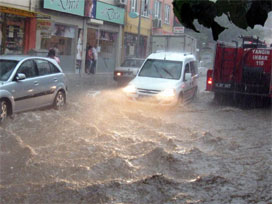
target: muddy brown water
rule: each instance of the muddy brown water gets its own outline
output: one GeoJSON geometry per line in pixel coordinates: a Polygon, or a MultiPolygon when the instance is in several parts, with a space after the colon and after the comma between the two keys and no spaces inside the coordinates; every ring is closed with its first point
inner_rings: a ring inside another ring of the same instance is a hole
{"type": "Polygon", "coordinates": [[[92,80],[87,77],[82,77],[80,82],[70,76],[69,94],[67,108],[61,111],[51,109],[39,110],[17,114],[13,120],[9,120],[0,130],[0,203],[92,203],[133,204],[154,203],[163,204],[200,203],[229,203],[236,204],[257,203],[261,204],[272,203],[271,191],[272,185],[271,108],[249,109],[244,110],[231,106],[219,106],[212,103],[212,94],[204,91],[202,78],[200,92],[196,100],[186,106],[181,105],[175,108],[167,108],[149,105],[128,103],[122,94],[121,89],[117,88],[107,77],[107,84],[103,78],[92,80]]]}

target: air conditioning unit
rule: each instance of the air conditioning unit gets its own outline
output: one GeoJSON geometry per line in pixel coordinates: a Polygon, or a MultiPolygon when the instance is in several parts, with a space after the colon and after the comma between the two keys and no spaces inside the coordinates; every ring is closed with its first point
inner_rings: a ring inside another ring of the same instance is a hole
{"type": "Polygon", "coordinates": [[[161,19],[154,19],[152,23],[153,24],[153,28],[161,28],[162,26],[162,24],[161,19]]]}
{"type": "Polygon", "coordinates": [[[124,6],[127,5],[127,0],[115,0],[116,4],[120,6],[124,6]]]}

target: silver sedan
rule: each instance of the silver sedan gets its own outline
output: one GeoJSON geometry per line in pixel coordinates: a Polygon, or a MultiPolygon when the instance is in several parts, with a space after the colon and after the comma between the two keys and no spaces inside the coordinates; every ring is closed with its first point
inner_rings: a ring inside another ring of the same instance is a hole
{"type": "Polygon", "coordinates": [[[66,78],[61,68],[55,60],[50,58],[42,57],[4,55],[0,57],[0,123],[4,121],[7,117],[19,112],[31,110],[53,105],[57,109],[59,109],[65,105],[67,92],[66,78]]]}

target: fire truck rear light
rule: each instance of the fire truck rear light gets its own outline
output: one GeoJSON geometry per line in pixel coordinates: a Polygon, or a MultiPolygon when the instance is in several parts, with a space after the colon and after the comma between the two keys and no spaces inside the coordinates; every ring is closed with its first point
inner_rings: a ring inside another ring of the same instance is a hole
{"type": "Polygon", "coordinates": [[[212,85],[212,78],[209,78],[207,82],[209,85],[212,85]]]}

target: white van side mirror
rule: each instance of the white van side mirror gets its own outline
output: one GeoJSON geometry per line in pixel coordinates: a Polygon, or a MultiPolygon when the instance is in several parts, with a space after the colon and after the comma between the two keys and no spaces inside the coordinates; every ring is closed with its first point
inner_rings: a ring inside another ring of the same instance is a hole
{"type": "Polygon", "coordinates": [[[185,81],[187,81],[191,79],[192,78],[192,74],[190,73],[185,73],[185,81]]]}

